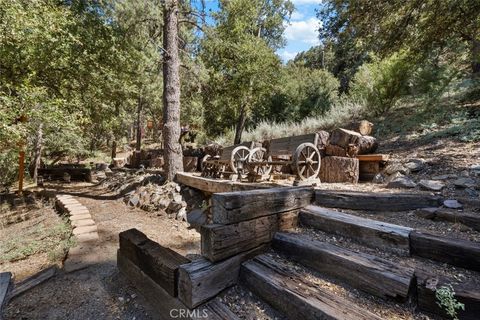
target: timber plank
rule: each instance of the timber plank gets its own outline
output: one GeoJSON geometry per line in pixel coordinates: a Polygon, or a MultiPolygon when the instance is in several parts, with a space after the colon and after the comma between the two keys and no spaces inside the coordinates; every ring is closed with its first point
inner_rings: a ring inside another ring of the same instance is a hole
{"type": "Polygon", "coordinates": [[[350,320],[361,319],[368,320],[381,318],[350,301],[336,295],[318,286],[314,286],[306,281],[301,274],[295,274],[293,270],[288,271],[276,261],[267,256],[263,255],[244,263],[243,262],[240,274],[241,281],[253,292],[275,308],[283,313],[290,319],[303,319],[307,320],[330,319],[335,319],[350,320]]]}
{"type": "Polygon", "coordinates": [[[459,302],[464,304],[466,310],[458,310],[458,318],[464,320],[477,320],[480,313],[480,287],[467,283],[459,283],[454,279],[444,277],[433,274],[429,271],[417,270],[415,272],[417,280],[418,308],[422,311],[438,315],[445,318],[450,318],[442,308],[438,305],[438,301],[436,297],[436,290],[446,285],[451,285],[455,293],[455,298],[459,302]]]}
{"type": "Polygon", "coordinates": [[[225,289],[236,284],[238,279],[241,263],[250,258],[264,251],[267,246],[261,246],[247,252],[240,254],[219,262],[213,263],[206,259],[202,258],[180,266],[179,269],[178,292],[178,297],[187,307],[192,308],[196,307],[212,298],[225,289]]]}
{"type": "Polygon", "coordinates": [[[191,261],[176,252],[157,243],[149,239],[144,239],[138,230],[134,231],[131,229],[120,234],[120,252],[124,254],[154,281],[158,284],[174,297],[177,295],[178,269],[180,265],[190,262],[191,261]],[[125,246],[125,241],[130,243],[125,246]]]}
{"type": "Polygon", "coordinates": [[[315,203],[320,206],[333,208],[378,211],[406,211],[420,208],[440,206],[441,197],[433,196],[426,194],[392,193],[378,193],[364,192],[342,191],[320,190],[315,190],[315,203]]]}
{"type": "Polygon", "coordinates": [[[12,282],[12,274],[9,272],[1,272],[0,275],[0,319],[2,319],[3,307],[5,307],[9,299],[9,293],[11,288],[12,282]]]}
{"type": "Polygon", "coordinates": [[[414,230],[411,228],[387,223],[375,220],[360,217],[315,206],[309,206],[301,210],[299,217],[302,224],[306,226],[311,227],[327,232],[348,237],[362,244],[372,247],[395,251],[404,254],[409,254],[410,249],[409,242],[409,234],[414,230]]]}
{"type": "Polygon", "coordinates": [[[270,215],[256,219],[240,222],[235,224],[227,225],[214,224],[201,226],[201,251],[203,256],[213,262],[221,260],[252,249],[262,244],[270,242],[274,234],[278,229],[278,219],[277,215],[270,215]]]}
{"type": "Polygon", "coordinates": [[[32,276],[15,285],[14,289],[13,289],[10,297],[12,298],[22,294],[23,293],[44,282],[54,276],[58,270],[56,266],[53,266],[43,270],[32,276]]]}
{"type": "Polygon", "coordinates": [[[281,212],[302,208],[312,203],[314,194],[312,187],[287,187],[285,188],[275,188],[260,190],[256,190],[215,194],[212,197],[212,218],[214,223],[223,224],[231,224],[281,212]]]}
{"type": "Polygon", "coordinates": [[[389,159],[389,155],[385,154],[365,154],[363,155],[357,155],[356,158],[360,160],[359,161],[363,162],[372,161],[388,161],[389,159]]]}
{"type": "Polygon", "coordinates": [[[480,244],[476,242],[450,238],[431,234],[416,232],[410,232],[410,239],[411,253],[414,255],[450,264],[456,266],[477,271],[480,271],[480,244]]]}
{"type": "Polygon", "coordinates": [[[411,268],[405,268],[379,257],[368,254],[355,252],[335,245],[313,239],[307,236],[291,233],[285,233],[277,232],[273,240],[272,245],[274,249],[288,256],[288,258],[301,263],[306,266],[327,275],[337,278],[353,287],[382,298],[392,298],[398,301],[405,302],[408,296],[410,287],[414,277],[414,270],[411,268]]]}

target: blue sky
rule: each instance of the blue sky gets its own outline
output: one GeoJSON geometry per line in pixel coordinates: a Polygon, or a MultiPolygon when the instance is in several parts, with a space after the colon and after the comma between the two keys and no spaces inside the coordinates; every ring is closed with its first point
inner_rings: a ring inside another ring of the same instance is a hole
{"type": "MultiPolygon", "coordinates": [[[[284,34],[288,44],[283,48],[278,50],[277,54],[281,57],[284,62],[294,58],[297,53],[307,50],[311,47],[319,44],[318,33],[319,22],[316,16],[315,9],[319,8],[320,4],[323,0],[291,0],[295,6],[295,10],[292,15],[290,22],[286,26],[284,34]]],[[[217,1],[211,0],[206,0],[207,10],[212,10],[213,11],[218,10],[217,1]]]]}

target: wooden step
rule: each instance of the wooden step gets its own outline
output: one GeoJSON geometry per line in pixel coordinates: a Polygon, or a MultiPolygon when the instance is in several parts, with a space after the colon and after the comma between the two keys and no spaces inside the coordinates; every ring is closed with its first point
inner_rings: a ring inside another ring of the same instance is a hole
{"type": "Polygon", "coordinates": [[[290,319],[303,319],[307,320],[330,319],[342,319],[346,320],[365,319],[381,319],[381,318],[346,299],[324,289],[309,283],[302,274],[297,274],[293,270],[289,270],[282,264],[267,255],[260,255],[254,259],[243,263],[240,274],[240,281],[246,285],[251,291],[275,308],[286,315],[290,319]]]}
{"type": "Polygon", "coordinates": [[[446,263],[471,270],[480,271],[480,243],[476,242],[439,236],[426,233],[412,232],[410,234],[411,252],[414,255],[446,263]]]}
{"type": "Polygon", "coordinates": [[[282,233],[278,232],[274,237],[272,245],[274,249],[288,256],[288,258],[300,263],[317,271],[340,280],[353,287],[379,297],[384,298],[392,298],[401,302],[405,302],[409,294],[410,287],[414,278],[414,269],[403,267],[381,258],[369,254],[359,253],[331,244],[313,239],[307,236],[293,233],[282,233]]]}
{"type": "Polygon", "coordinates": [[[321,190],[316,189],[315,192],[315,203],[320,206],[332,208],[377,211],[405,211],[428,207],[435,207],[441,205],[441,197],[433,196],[426,194],[394,193],[379,193],[363,192],[343,191],[321,190]]]}
{"type": "Polygon", "coordinates": [[[367,246],[375,248],[381,248],[394,251],[403,254],[409,254],[409,234],[414,230],[411,228],[387,223],[375,220],[360,217],[316,206],[307,206],[299,213],[299,219],[302,224],[308,227],[312,227],[322,231],[347,237],[367,246]]]}

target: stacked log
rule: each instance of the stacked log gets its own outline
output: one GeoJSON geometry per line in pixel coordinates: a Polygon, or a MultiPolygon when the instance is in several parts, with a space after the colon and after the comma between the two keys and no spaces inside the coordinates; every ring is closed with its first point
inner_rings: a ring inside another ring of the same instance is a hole
{"type": "Polygon", "coordinates": [[[359,178],[359,160],[355,158],[333,156],[323,157],[320,170],[320,181],[328,183],[357,183],[359,178]]]}

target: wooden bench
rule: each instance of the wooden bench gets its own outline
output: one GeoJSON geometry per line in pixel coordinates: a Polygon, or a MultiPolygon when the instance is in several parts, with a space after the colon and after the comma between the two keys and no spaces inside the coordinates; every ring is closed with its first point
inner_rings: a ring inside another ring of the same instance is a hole
{"type": "Polygon", "coordinates": [[[270,140],[267,144],[267,148],[253,148],[248,159],[249,172],[260,175],[269,174],[273,166],[279,165],[282,166],[290,165],[294,173],[298,179],[303,181],[307,180],[316,179],[320,170],[321,160],[319,151],[317,147],[318,141],[318,133],[287,137],[270,140]]]}
{"type": "Polygon", "coordinates": [[[365,181],[370,181],[374,178],[376,174],[380,173],[385,164],[389,159],[389,155],[383,154],[367,154],[365,155],[357,155],[356,157],[359,161],[359,174],[360,180],[365,181]]]}
{"type": "Polygon", "coordinates": [[[202,161],[202,176],[209,177],[219,178],[226,175],[236,174],[244,170],[247,161],[250,154],[250,150],[259,145],[258,143],[251,141],[249,142],[244,142],[240,144],[226,147],[222,149],[220,156],[212,157],[209,155],[205,156],[202,161]]]}

